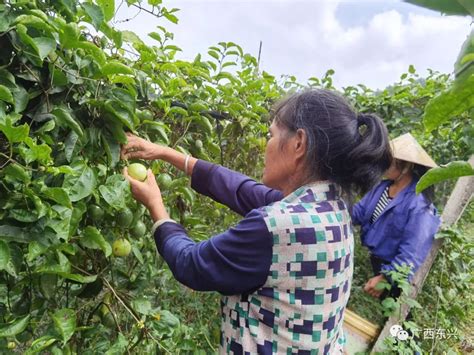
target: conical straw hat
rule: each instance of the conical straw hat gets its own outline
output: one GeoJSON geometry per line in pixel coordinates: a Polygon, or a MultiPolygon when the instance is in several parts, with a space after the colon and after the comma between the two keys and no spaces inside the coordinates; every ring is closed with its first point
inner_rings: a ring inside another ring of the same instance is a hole
{"type": "Polygon", "coordinates": [[[414,163],[428,167],[432,168],[438,166],[430,156],[426,152],[410,133],[407,133],[396,138],[391,141],[393,156],[396,159],[402,160],[414,163]]]}

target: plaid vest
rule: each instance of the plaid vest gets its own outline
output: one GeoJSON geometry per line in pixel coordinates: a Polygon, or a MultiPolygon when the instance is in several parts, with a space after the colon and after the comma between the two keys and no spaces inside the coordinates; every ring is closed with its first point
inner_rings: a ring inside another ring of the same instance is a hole
{"type": "Polygon", "coordinates": [[[222,323],[220,352],[239,354],[245,353],[312,354],[335,354],[345,341],[342,331],[343,314],[349,297],[353,270],[353,237],[350,215],[343,200],[339,196],[336,185],[326,182],[318,182],[301,187],[282,200],[260,209],[268,229],[273,236],[272,262],[267,279],[264,285],[253,293],[243,295],[225,296],[221,298],[222,323]]]}

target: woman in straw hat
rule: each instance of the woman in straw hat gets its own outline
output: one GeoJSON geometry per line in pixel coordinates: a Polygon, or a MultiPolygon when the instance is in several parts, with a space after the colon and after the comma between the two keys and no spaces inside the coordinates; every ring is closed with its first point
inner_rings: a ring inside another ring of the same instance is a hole
{"type": "Polygon", "coordinates": [[[407,133],[392,140],[393,160],[392,164],[385,175],[387,179],[383,181],[373,189],[358,203],[354,206],[352,214],[353,223],[361,226],[361,234],[362,244],[368,248],[371,255],[371,263],[375,276],[367,281],[364,290],[372,296],[384,298],[389,295],[397,298],[400,294],[400,289],[394,285],[389,275],[390,271],[395,270],[397,265],[411,265],[410,279],[425,259],[430,249],[440,224],[440,220],[432,203],[433,195],[433,188],[428,189],[417,195],[415,189],[418,180],[429,168],[438,166],[418,143],[411,134],[407,133]],[[390,292],[376,289],[378,283],[387,280],[394,286],[390,292]]]}

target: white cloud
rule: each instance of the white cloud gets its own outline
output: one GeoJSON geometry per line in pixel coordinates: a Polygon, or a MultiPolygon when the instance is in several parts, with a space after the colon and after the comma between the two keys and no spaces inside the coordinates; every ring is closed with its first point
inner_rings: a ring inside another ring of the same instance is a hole
{"type": "MultiPolygon", "coordinates": [[[[205,53],[208,47],[220,41],[232,41],[241,45],[245,51],[257,56],[259,41],[263,40],[262,68],[275,75],[295,74],[301,82],[312,76],[322,76],[328,68],[336,69],[335,82],[338,87],[362,83],[370,87],[379,88],[393,83],[412,63],[423,75],[427,68],[450,73],[461,44],[470,30],[470,18],[446,17],[411,6],[387,0],[385,7],[392,7],[374,13],[373,8],[381,3],[365,3],[363,21],[351,25],[360,11],[361,2],[321,1],[218,1],[178,0],[164,4],[169,8],[176,7],[182,9],[177,15],[181,22],[175,26],[141,13],[134,21],[121,24],[121,28],[131,29],[143,38],[159,24],[163,24],[175,34],[175,42],[183,49],[185,58],[192,59],[198,52],[205,53]]],[[[119,17],[126,16],[122,12],[119,17]]]]}

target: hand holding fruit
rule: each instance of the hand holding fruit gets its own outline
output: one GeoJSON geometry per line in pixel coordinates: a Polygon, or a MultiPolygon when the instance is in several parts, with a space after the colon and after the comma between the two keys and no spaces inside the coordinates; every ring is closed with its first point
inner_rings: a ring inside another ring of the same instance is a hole
{"type": "Polygon", "coordinates": [[[121,158],[126,160],[132,158],[137,159],[152,160],[161,158],[166,147],[155,144],[144,139],[134,135],[128,132],[127,135],[128,143],[122,147],[121,152],[121,158]]]}
{"type": "MultiPolygon", "coordinates": [[[[160,189],[157,183],[154,175],[150,169],[148,169],[147,174],[144,181],[140,181],[132,177],[131,170],[129,173],[129,168],[125,167],[123,173],[125,177],[129,182],[131,187],[131,191],[134,198],[145,206],[150,212],[152,219],[155,221],[159,219],[164,219],[169,218],[163,203],[160,189]]],[[[138,174],[138,177],[144,177],[138,174]]],[[[138,172],[135,170],[134,174],[138,172]]],[[[140,172],[141,168],[137,171],[140,172]]]]}
{"type": "Polygon", "coordinates": [[[134,178],[132,172],[129,167],[125,167],[123,171],[124,176],[129,182],[131,187],[131,191],[133,196],[136,200],[140,202],[149,209],[154,205],[157,200],[161,200],[161,192],[154,175],[150,168],[146,172],[145,181],[140,181],[134,178]]]}

